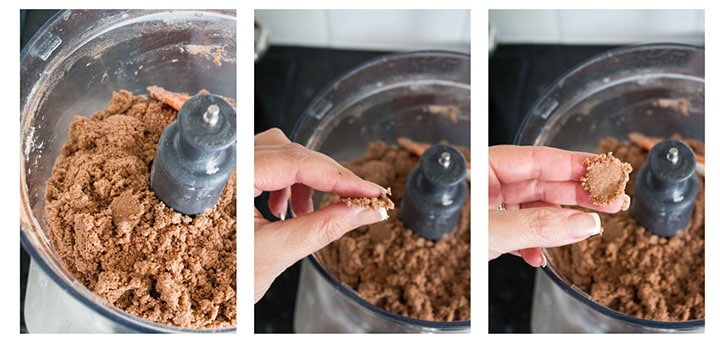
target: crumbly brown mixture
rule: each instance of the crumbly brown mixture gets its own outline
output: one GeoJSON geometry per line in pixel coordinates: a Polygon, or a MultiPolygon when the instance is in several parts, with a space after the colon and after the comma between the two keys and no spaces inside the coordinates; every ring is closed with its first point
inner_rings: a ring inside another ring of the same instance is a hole
{"type": "Polygon", "coordinates": [[[392,195],[391,188],[388,188],[383,191],[379,197],[373,198],[342,198],[342,201],[347,205],[353,207],[359,207],[371,209],[377,209],[384,208],[389,210],[395,208],[395,206],[391,199],[388,196],[392,195]]]}
{"type": "MultiPolygon", "coordinates": [[[[408,317],[433,321],[450,322],[470,319],[470,217],[468,196],[463,208],[457,228],[454,232],[435,242],[417,236],[398,219],[398,211],[389,211],[389,220],[356,229],[317,253],[318,258],[333,276],[357,292],[367,301],[383,309],[408,317]]],[[[351,171],[368,180],[393,189],[393,200],[397,203],[402,201],[405,185],[405,178],[418,162],[419,158],[402,149],[391,147],[380,141],[370,144],[367,154],[358,160],[346,165],[351,171]]],[[[337,196],[328,196],[326,203],[338,201],[337,196]]],[[[469,150],[460,148],[469,161],[469,150]]]]}
{"type": "MultiPolygon", "coordinates": [[[[628,315],[645,319],[673,322],[705,318],[704,297],[705,269],[704,178],[699,176],[699,191],[689,227],[673,238],[664,238],[649,233],[632,218],[631,211],[608,214],[600,213],[604,228],[603,234],[569,246],[553,249],[552,254],[554,264],[569,281],[591,295],[598,303],[628,315]]],[[[599,153],[612,152],[619,159],[630,163],[633,168],[639,169],[646,160],[648,152],[634,143],[621,142],[613,138],[605,138],[600,144],[599,153]]],[[[704,146],[699,140],[685,140],[697,154],[704,155],[704,146]]],[[[636,173],[632,173],[627,189],[629,195],[634,195],[636,173]]]]}
{"type": "Polygon", "coordinates": [[[226,328],[236,325],[236,209],[235,172],[231,177],[217,205],[202,215],[184,216],[165,206],[149,188],[149,173],[161,133],[175,118],[177,113],[159,101],[133,95],[125,90],[114,93],[107,109],[94,114],[91,118],[77,117],[70,126],[70,139],[64,146],[47,183],[45,215],[52,243],[67,267],[81,283],[116,307],[148,320],[184,328],[226,328]]]}
{"type": "Polygon", "coordinates": [[[600,154],[591,158],[585,159],[583,163],[586,168],[586,173],[581,179],[581,184],[584,189],[588,191],[592,200],[595,205],[608,205],[622,196],[625,192],[626,185],[629,180],[629,175],[634,168],[628,163],[622,162],[613,156],[611,151],[606,154],[600,154]]]}

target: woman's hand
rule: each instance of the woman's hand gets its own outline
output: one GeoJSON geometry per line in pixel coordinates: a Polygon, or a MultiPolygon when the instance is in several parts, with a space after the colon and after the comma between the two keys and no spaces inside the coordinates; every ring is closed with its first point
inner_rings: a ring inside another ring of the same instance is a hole
{"type": "Polygon", "coordinates": [[[379,197],[382,191],[381,187],[360,178],[326,155],[312,151],[298,144],[292,142],[278,129],[271,129],[255,136],[254,155],[254,197],[269,191],[268,208],[281,221],[271,222],[265,219],[259,211],[255,208],[255,302],[260,300],[277,276],[294,263],[308,255],[313,253],[357,227],[381,221],[388,217],[384,209],[374,210],[350,207],[342,203],[333,204],[313,212],[312,193],[313,189],[326,192],[332,192],[344,197],[379,197]],[[294,218],[285,220],[289,201],[294,218]]]}
{"type": "Polygon", "coordinates": [[[536,267],[546,265],[546,260],[540,248],[566,245],[580,241],[601,232],[601,223],[598,214],[573,209],[561,208],[561,204],[580,206],[596,211],[612,213],[629,209],[630,197],[626,195],[607,206],[598,206],[593,204],[587,192],[581,187],[580,179],[586,172],[583,160],[594,155],[587,153],[569,151],[547,147],[519,146],[493,146],[489,150],[489,259],[493,259],[505,253],[510,253],[521,256],[528,264],[536,267]]]}

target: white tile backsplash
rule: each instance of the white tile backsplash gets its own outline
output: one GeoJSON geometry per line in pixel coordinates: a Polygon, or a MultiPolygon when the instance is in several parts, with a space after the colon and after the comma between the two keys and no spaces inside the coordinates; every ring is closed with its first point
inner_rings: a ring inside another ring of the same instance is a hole
{"type": "Polygon", "coordinates": [[[530,43],[557,40],[561,37],[560,28],[558,21],[558,15],[556,11],[548,10],[490,10],[489,22],[495,27],[496,33],[496,38],[498,42],[528,42],[530,43]]]}
{"type": "MultiPolygon", "coordinates": [[[[388,50],[444,49],[469,52],[471,39],[470,26],[470,10],[314,10],[256,10],[255,15],[268,30],[270,44],[355,49],[388,50]]],[[[704,44],[704,10],[680,9],[676,10],[489,10],[489,19],[497,33],[496,39],[500,43],[610,44],[630,44],[650,42],[682,42],[694,44],[704,44]]],[[[482,27],[479,37],[486,37],[482,27]]]]}
{"type": "Polygon", "coordinates": [[[356,49],[389,50],[446,49],[464,52],[470,52],[470,10],[256,10],[255,15],[269,31],[269,40],[270,44],[356,49]]]}
{"type": "Polygon", "coordinates": [[[268,32],[269,43],[288,44],[302,46],[324,46],[330,41],[327,17],[327,11],[323,10],[255,10],[255,16],[262,24],[268,32]]]}
{"type": "Polygon", "coordinates": [[[489,10],[489,19],[497,31],[497,42],[502,43],[548,43],[571,44],[632,44],[654,42],[680,42],[694,44],[704,44],[704,10],[680,9],[678,10],[489,10]]]}

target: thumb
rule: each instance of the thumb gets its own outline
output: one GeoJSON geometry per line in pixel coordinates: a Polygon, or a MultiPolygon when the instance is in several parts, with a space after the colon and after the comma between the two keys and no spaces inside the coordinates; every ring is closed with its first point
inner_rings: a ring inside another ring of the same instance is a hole
{"type": "Polygon", "coordinates": [[[272,223],[278,243],[282,243],[282,249],[291,253],[290,257],[296,261],[323,248],[328,244],[338,239],[348,232],[361,226],[383,221],[388,217],[386,209],[373,210],[349,206],[343,203],[336,203],[313,212],[288,220],[272,223]]]}
{"type": "Polygon", "coordinates": [[[255,266],[256,302],[258,298],[258,291],[265,291],[275,278],[287,268],[299,260],[313,253],[339,238],[346,233],[361,226],[378,222],[388,218],[386,209],[382,208],[378,210],[350,207],[343,203],[335,203],[314,212],[287,220],[268,223],[264,223],[255,229],[255,266]]]}
{"type": "Polygon", "coordinates": [[[593,235],[601,233],[602,229],[600,219],[597,213],[589,213],[577,210],[551,207],[541,207],[516,210],[497,211],[493,210],[489,212],[489,242],[490,260],[502,254],[528,248],[539,247],[553,247],[565,245],[581,241],[593,235]]]}

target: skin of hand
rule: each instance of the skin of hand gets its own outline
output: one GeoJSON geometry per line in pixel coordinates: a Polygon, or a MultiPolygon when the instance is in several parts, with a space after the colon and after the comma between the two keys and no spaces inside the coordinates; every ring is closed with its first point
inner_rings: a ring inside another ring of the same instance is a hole
{"type": "Polygon", "coordinates": [[[312,195],[313,190],[336,193],[342,197],[379,197],[384,188],[364,180],[354,174],[326,155],[308,149],[296,143],[292,143],[279,129],[274,128],[256,135],[254,141],[254,196],[257,197],[264,192],[269,192],[268,208],[281,221],[269,222],[255,207],[254,229],[254,240],[255,304],[261,299],[277,276],[294,263],[320,249],[355,228],[388,219],[386,209],[374,210],[350,207],[343,203],[336,203],[315,211],[313,210],[312,195]],[[294,218],[285,220],[289,201],[294,218]]]}
{"type": "Polygon", "coordinates": [[[581,206],[596,211],[611,213],[629,209],[631,199],[627,194],[606,206],[598,206],[593,204],[587,191],[582,188],[580,180],[586,171],[583,161],[595,154],[570,151],[547,147],[501,145],[489,147],[489,260],[494,259],[503,254],[509,253],[522,257],[526,263],[534,267],[545,266],[547,262],[541,248],[561,246],[577,242],[601,232],[601,223],[598,214],[567,208],[561,208],[561,205],[581,206]],[[497,210],[504,205],[505,210],[497,210]]]}

